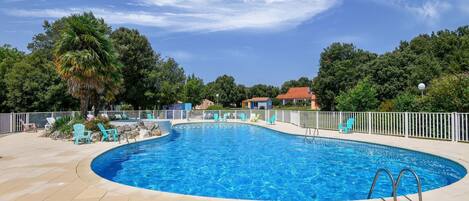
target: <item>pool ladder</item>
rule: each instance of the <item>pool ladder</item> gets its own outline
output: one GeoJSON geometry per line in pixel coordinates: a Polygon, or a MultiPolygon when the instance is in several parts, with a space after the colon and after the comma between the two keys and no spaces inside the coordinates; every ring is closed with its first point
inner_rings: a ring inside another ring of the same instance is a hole
{"type": "Polygon", "coordinates": [[[382,169],[378,169],[376,173],[371,187],[368,195],[367,199],[370,199],[371,197],[377,181],[379,177],[382,172],[386,173],[390,179],[392,183],[392,192],[391,196],[392,196],[394,201],[397,201],[397,192],[401,179],[404,174],[404,173],[409,172],[413,175],[416,180],[418,191],[418,197],[419,201],[422,201],[422,193],[421,182],[418,176],[415,171],[409,168],[405,168],[401,170],[398,177],[396,181],[389,170],[384,168],[380,168],[382,169]]]}
{"type": "Polygon", "coordinates": [[[319,136],[319,130],[317,128],[313,130],[313,128],[306,128],[304,136],[304,141],[307,142],[309,138],[309,140],[314,140],[316,136],[319,136]]]}

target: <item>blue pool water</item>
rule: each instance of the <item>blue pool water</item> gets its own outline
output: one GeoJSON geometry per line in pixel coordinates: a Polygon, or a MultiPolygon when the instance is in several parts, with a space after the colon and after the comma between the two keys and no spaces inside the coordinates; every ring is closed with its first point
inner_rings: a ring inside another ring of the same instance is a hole
{"type": "MultiPolygon", "coordinates": [[[[465,176],[466,170],[455,162],[428,154],[384,146],[357,142],[319,138],[307,144],[302,137],[288,135],[268,129],[251,125],[230,123],[207,123],[205,124],[187,124],[175,126],[169,136],[159,139],[118,147],[99,156],[92,162],[92,169],[99,175],[112,181],[132,186],[161,191],[203,196],[244,199],[297,201],[302,200],[343,200],[366,199],[375,171],[380,168],[387,168],[396,175],[401,169],[407,167],[414,169],[421,178],[424,191],[430,190],[451,184],[465,176]]],[[[373,197],[389,197],[391,190],[389,180],[382,174],[373,197]]],[[[412,176],[405,177],[399,190],[399,195],[414,193],[418,190],[412,176]]]]}

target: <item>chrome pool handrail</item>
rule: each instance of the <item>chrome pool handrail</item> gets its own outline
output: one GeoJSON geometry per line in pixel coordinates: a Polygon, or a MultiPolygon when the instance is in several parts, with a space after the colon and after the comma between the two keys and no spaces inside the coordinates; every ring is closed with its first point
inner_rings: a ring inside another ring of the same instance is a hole
{"type": "Polygon", "coordinates": [[[370,199],[372,195],[374,189],[376,185],[376,183],[381,173],[381,172],[385,172],[387,174],[391,181],[392,185],[392,192],[393,200],[396,201],[397,201],[396,190],[396,183],[394,179],[394,178],[389,170],[384,168],[379,168],[381,169],[378,169],[375,175],[372,185],[368,194],[367,200],[368,199],[370,199]]]}
{"type": "Polygon", "coordinates": [[[400,183],[401,179],[405,172],[409,172],[412,173],[412,174],[416,180],[418,191],[418,195],[419,201],[422,201],[422,191],[421,182],[418,176],[415,171],[409,168],[405,168],[400,171],[400,172],[395,185],[395,190],[396,192],[394,194],[396,195],[397,194],[397,189],[400,183]]]}

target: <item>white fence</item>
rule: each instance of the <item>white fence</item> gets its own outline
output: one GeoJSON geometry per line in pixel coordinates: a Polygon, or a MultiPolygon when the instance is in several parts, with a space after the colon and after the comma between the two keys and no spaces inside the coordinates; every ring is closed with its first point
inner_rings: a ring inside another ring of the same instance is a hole
{"type": "MultiPolygon", "coordinates": [[[[331,130],[337,130],[339,124],[346,122],[350,117],[355,119],[352,131],[360,133],[387,135],[406,137],[432,139],[465,142],[469,142],[469,113],[425,113],[403,112],[334,112],[312,111],[269,110],[195,110],[191,111],[175,110],[141,110],[139,111],[101,111],[111,117],[117,114],[125,114],[132,119],[143,119],[147,118],[147,114],[152,114],[159,119],[182,119],[209,120],[214,118],[214,114],[218,114],[221,117],[227,116],[228,119],[239,119],[243,113],[248,118],[253,114],[259,115],[260,120],[264,121],[274,115],[277,115],[277,121],[289,123],[303,127],[331,130]]],[[[46,126],[46,117],[53,117],[70,116],[76,113],[71,111],[69,112],[44,112],[22,113],[0,113],[0,133],[4,133],[19,132],[23,130],[21,122],[30,123],[34,123],[40,128],[46,126]]]]}

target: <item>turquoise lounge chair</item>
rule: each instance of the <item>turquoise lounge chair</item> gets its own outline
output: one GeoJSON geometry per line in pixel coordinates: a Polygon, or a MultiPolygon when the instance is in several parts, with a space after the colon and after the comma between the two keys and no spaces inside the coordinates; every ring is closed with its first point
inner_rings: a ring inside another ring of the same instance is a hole
{"type": "Polygon", "coordinates": [[[83,140],[86,143],[91,143],[92,137],[92,132],[90,131],[85,130],[85,126],[82,124],[74,124],[73,126],[73,130],[74,142],[75,144],[79,144],[79,142],[83,140]]]}
{"type": "Polygon", "coordinates": [[[150,113],[147,113],[147,119],[155,119],[154,115],[150,113]]]}
{"type": "Polygon", "coordinates": [[[277,118],[275,114],[274,115],[273,114],[269,120],[268,118],[268,124],[274,125],[276,121],[277,118]]]}
{"type": "Polygon", "coordinates": [[[105,129],[104,125],[102,123],[98,123],[98,127],[100,130],[102,134],[102,136],[101,141],[108,140],[106,141],[110,141],[110,137],[112,134],[112,137],[115,143],[118,139],[118,130],[115,128],[109,129],[105,129]]]}
{"type": "Polygon", "coordinates": [[[240,120],[242,121],[246,121],[247,120],[246,115],[245,113],[241,113],[240,116],[240,120]]]}
{"type": "Polygon", "coordinates": [[[338,126],[339,133],[343,133],[345,134],[349,133],[352,129],[354,124],[354,118],[349,118],[345,124],[341,123],[338,126]]]}
{"type": "Polygon", "coordinates": [[[216,113],[214,115],[214,120],[215,122],[219,122],[220,120],[219,115],[220,114],[216,113]]]}
{"type": "Polygon", "coordinates": [[[228,116],[231,114],[227,113],[224,113],[223,118],[222,117],[221,121],[227,122],[228,118],[228,116]]]}

